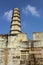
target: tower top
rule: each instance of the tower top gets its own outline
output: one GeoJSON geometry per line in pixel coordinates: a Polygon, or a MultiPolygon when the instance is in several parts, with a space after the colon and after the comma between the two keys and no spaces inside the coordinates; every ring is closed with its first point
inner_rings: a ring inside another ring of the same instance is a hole
{"type": "Polygon", "coordinates": [[[14,8],[14,10],[19,10],[19,8],[14,8]]]}
{"type": "Polygon", "coordinates": [[[10,34],[16,34],[21,33],[21,29],[20,18],[20,13],[18,8],[14,8],[12,18],[10,29],[10,34]]]}

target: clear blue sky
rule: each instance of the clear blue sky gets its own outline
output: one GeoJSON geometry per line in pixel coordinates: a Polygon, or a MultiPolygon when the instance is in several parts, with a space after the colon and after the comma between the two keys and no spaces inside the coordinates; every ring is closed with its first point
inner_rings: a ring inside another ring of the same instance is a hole
{"type": "Polygon", "coordinates": [[[27,33],[28,36],[31,40],[32,36],[32,33],[35,32],[43,32],[43,0],[0,0],[0,34],[5,34],[9,33],[10,29],[10,22],[12,21],[9,20],[11,15],[12,9],[16,7],[18,7],[20,9],[21,19],[21,26],[22,26],[21,30],[25,33],[27,33]]]}

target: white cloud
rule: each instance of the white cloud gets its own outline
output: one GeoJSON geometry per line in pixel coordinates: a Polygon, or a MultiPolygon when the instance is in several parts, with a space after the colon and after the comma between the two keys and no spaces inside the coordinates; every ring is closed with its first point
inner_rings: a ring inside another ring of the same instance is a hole
{"type": "Polygon", "coordinates": [[[23,10],[22,8],[22,11],[27,14],[30,12],[32,15],[40,17],[40,15],[36,8],[37,7],[34,7],[30,5],[26,6],[23,10]]]}
{"type": "Polygon", "coordinates": [[[12,10],[4,12],[3,18],[8,21],[11,21],[12,14],[12,10]]]}

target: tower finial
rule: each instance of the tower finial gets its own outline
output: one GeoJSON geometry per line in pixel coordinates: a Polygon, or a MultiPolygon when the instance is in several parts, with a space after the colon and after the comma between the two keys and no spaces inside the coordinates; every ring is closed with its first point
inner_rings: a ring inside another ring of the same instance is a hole
{"type": "Polygon", "coordinates": [[[21,32],[21,28],[20,19],[20,12],[18,8],[15,8],[13,11],[12,19],[10,29],[10,34],[17,34],[21,32]]]}

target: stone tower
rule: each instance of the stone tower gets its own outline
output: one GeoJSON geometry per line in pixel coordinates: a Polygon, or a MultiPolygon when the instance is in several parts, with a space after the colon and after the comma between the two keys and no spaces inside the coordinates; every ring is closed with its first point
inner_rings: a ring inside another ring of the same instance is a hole
{"type": "Polygon", "coordinates": [[[11,24],[10,29],[11,27],[10,32],[10,34],[14,34],[15,35],[19,33],[21,33],[21,29],[20,20],[20,12],[18,8],[15,8],[13,11],[11,24]]]}
{"type": "MultiPolygon", "coordinates": [[[[18,8],[15,8],[13,11],[11,24],[10,29],[10,34],[0,34],[0,65],[43,65],[43,32],[39,33],[40,32],[36,33],[38,32],[34,33],[33,34],[33,38],[34,39],[30,40],[27,38],[27,34],[26,33],[22,33],[21,30],[21,26],[20,22],[21,24],[20,19],[20,12],[18,8]]],[[[5,29],[5,31],[6,31],[6,30],[5,29]]]]}

